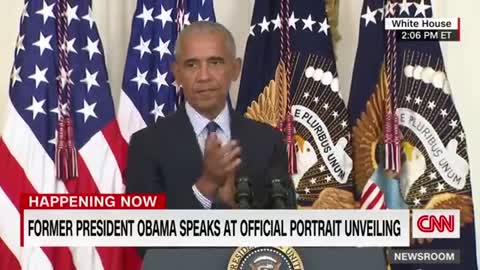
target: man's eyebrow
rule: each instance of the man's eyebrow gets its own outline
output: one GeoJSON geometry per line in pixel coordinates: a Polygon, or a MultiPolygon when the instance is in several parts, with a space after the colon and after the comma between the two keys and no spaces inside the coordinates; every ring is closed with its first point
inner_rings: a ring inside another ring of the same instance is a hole
{"type": "MultiPolygon", "coordinates": [[[[225,60],[225,58],[220,56],[212,56],[207,59],[207,61],[219,61],[224,62],[225,60]]],[[[201,61],[197,58],[188,58],[183,61],[183,63],[191,63],[197,62],[201,61]]]]}
{"type": "Polygon", "coordinates": [[[197,62],[200,61],[196,58],[189,58],[183,61],[185,63],[197,62]]]}
{"type": "Polygon", "coordinates": [[[210,61],[214,60],[215,61],[223,61],[225,60],[224,57],[218,56],[212,56],[214,57],[209,57],[208,60],[210,61]]]}

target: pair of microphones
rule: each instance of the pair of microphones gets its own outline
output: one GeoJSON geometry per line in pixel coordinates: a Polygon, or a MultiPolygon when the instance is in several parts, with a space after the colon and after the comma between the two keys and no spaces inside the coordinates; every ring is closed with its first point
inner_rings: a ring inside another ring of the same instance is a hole
{"type": "MultiPolygon", "coordinates": [[[[289,205],[289,200],[292,198],[289,194],[289,189],[285,185],[285,181],[278,177],[272,177],[270,182],[271,186],[270,188],[271,192],[270,193],[271,207],[274,209],[286,209],[291,208],[289,205]]],[[[235,181],[236,189],[235,200],[238,205],[240,209],[249,209],[256,208],[253,204],[253,194],[251,186],[250,180],[247,176],[242,176],[237,178],[236,183],[235,181]]]]}

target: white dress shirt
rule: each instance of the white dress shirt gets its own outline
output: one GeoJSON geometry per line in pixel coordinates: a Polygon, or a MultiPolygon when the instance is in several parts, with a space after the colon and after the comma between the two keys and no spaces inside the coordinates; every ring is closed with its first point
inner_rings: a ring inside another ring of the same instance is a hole
{"type": "MultiPolygon", "coordinates": [[[[202,154],[204,153],[205,146],[205,142],[208,135],[207,124],[212,121],[202,115],[198,112],[186,101],[185,106],[187,115],[192,125],[198,141],[202,154]]],[[[231,138],[230,122],[230,118],[229,109],[226,103],[224,108],[217,117],[213,120],[218,126],[216,133],[217,137],[221,141],[222,145],[227,143],[231,138]]],[[[195,196],[205,209],[210,209],[212,204],[211,200],[202,194],[195,185],[191,186],[195,196]]]]}

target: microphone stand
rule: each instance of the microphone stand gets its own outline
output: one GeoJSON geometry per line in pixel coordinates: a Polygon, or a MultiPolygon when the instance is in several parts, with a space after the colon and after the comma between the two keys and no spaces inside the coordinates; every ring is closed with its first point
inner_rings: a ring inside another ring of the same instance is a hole
{"type": "Polygon", "coordinates": [[[283,185],[282,181],[278,178],[274,178],[271,183],[272,185],[272,195],[273,209],[287,209],[287,192],[283,185]]]}
{"type": "Polygon", "coordinates": [[[239,177],[235,183],[236,185],[236,189],[235,200],[237,204],[238,204],[240,209],[251,209],[252,194],[248,177],[239,177]]]}

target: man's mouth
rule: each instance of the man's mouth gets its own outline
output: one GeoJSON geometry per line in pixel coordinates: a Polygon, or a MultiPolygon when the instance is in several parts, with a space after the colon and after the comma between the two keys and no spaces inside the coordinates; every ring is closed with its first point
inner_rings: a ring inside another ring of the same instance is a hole
{"type": "Polygon", "coordinates": [[[215,89],[213,88],[208,88],[204,89],[202,89],[195,91],[199,94],[204,94],[215,91],[215,89]]]}

